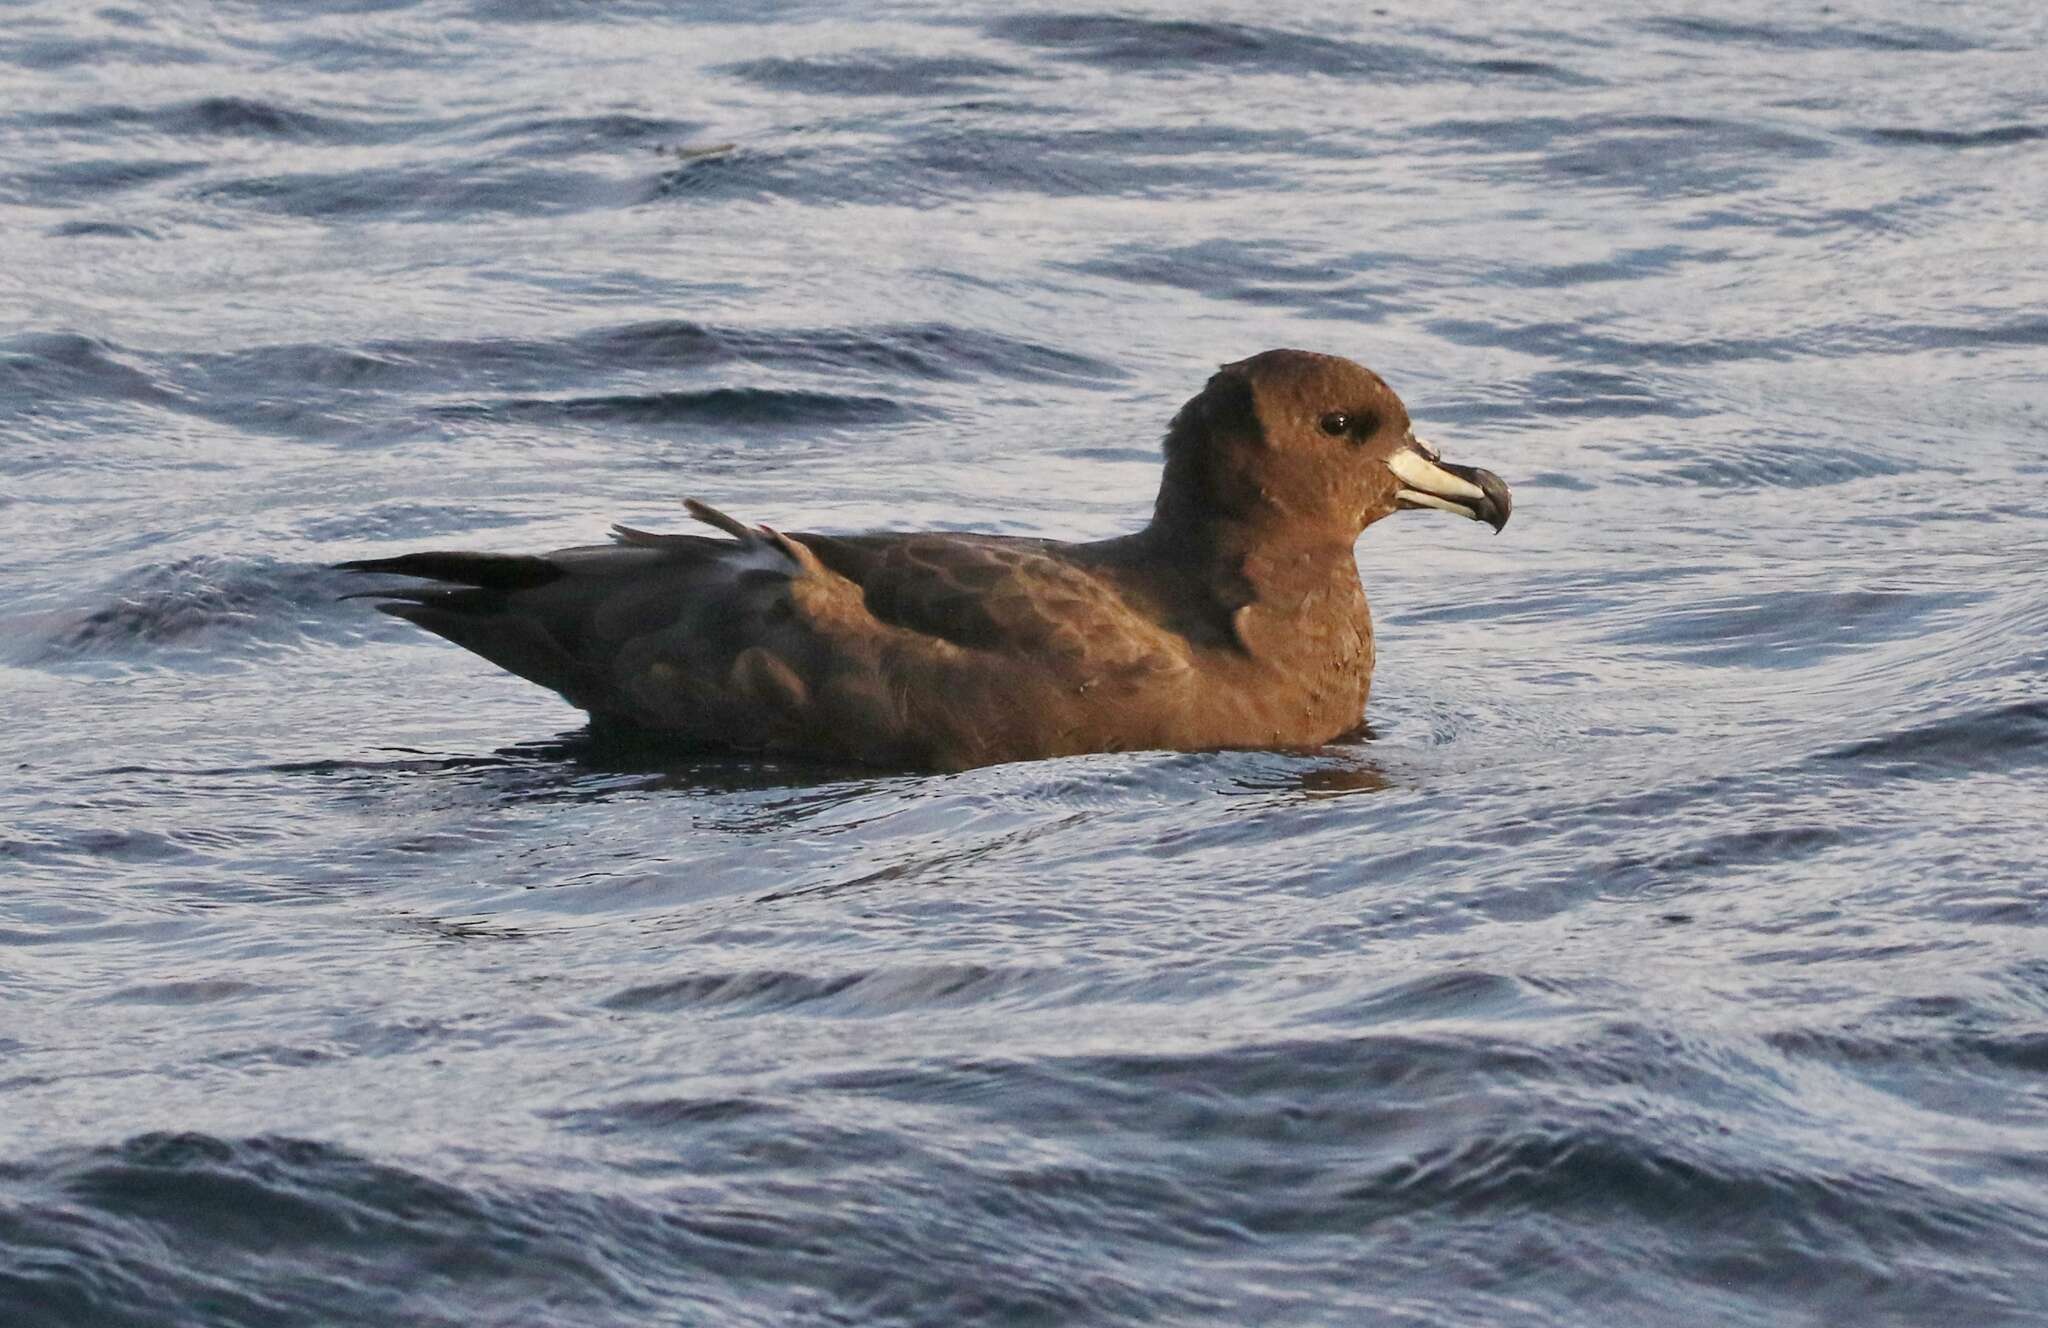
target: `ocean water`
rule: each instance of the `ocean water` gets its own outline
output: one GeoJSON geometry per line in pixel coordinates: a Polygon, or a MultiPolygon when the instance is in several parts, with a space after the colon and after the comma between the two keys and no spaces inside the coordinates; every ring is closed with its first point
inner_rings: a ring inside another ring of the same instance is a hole
{"type": "Polygon", "coordinates": [[[2038,3],[1318,5],[580,4],[564,0],[9,3],[0,20],[0,1324],[41,1325],[2014,1325],[2048,1323],[2048,14],[2038,3]],[[1381,645],[1368,740],[1314,754],[1114,755],[932,776],[603,754],[560,700],[356,602],[333,562],[430,546],[533,551],[598,538],[611,520],[678,529],[684,495],[792,528],[946,527],[1093,539],[1148,512],[1164,421],[1218,363],[1281,344],[1353,355],[1384,373],[1448,457],[1500,471],[1517,495],[1505,533],[1418,512],[1383,522],[1358,545],[1381,645]]]}

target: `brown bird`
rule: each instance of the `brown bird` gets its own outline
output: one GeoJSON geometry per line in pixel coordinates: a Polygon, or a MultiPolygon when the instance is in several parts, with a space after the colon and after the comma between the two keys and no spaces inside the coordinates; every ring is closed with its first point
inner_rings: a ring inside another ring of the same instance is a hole
{"type": "Polygon", "coordinates": [[[341,564],[346,570],[420,577],[439,585],[379,592],[382,609],[439,634],[591,712],[593,731],[641,733],[686,746],[940,769],[1089,752],[1144,749],[1312,748],[1360,728],[1375,660],[1371,624],[1352,546],[1365,527],[1401,508],[1436,508],[1502,527],[1510,515],[1510,491],[1492,472],[1446,463],[1413,432],[1405,406],[1377,374],[1343,358],[1282,348],[1225,366],[1170,421],[1163,478],[1151,523],[1136,533],[1089,544],[966,533],[791,534],[746,525],[691,499],[689,513],[724,536],[613,529],[613,542],[533,556],[435,551],[341,564]]]}

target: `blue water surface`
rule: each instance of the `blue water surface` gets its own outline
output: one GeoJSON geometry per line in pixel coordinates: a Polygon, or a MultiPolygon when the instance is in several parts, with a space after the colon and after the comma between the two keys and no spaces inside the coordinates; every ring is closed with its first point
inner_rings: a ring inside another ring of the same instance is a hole
{"type": "Polygon", "coordinates": [[[7,1],[0,22],[0,1324],[119,1325],[2024,1325],[2048,1316],[2048,10],[2033,1],[1389,6],[746,3],[7,1]],[[598,539],[611,520],[675,529],[683,495],[793,528],[941,527],[1094,539],[1148,513],[1163,422],[1219,363],[1282,344],[1353,355],[1385,374],[1448,457],[1501,471],[1517,494],[1505,533],[1417,512],[1375,526],[1358,548],[1380,635],[1370,739],[1314,754],[1123,754],[929,776],[598,752],[560,700],[354,601],[333,562],[427,547],[533,550],[598,539]]]}

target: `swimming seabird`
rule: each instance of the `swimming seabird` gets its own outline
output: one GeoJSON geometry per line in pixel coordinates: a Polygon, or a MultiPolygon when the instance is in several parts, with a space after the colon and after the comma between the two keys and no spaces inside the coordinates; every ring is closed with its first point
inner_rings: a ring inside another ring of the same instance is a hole
{"type": "Polygon", "coordinates": [[[420,578],[430,585],[373,592],[379,606],[560,694],[591,714],[594,730],[634,732],[683,746],[936,769],[1109,750],[1316,747],[1360,728],[1375,660],[1371,621],[1352,546],[1364,528],[1400,509],[1440,509],[1501,528],[1510,514],[1510,491],[1493,472],[1449,463],[1414,433],[1404,404],[1376,373],[1340,357],[1279,348],[1222,367],[1169,423],[1163,477],[1151,521],[1136,533],[1088,544],[968,533],[794,534],[746,524],[692,499],[687,511],[716,534],[660,534],[614,526],[611,543],[532,555],[432,551],[343,563],[345,570],[420,578]]]}

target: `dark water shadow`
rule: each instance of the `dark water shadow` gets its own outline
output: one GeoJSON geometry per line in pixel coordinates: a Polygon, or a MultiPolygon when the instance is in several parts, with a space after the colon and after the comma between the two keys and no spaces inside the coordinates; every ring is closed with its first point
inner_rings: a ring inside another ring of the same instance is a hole
{"type": "Polygon", "coordinates": [[[1368,755],[1364,747],[1376,737],[1370,727],[1363,724],[1336,744],[1288,755],[1284,763],[1269,769],[1233,774],[1229,782],[1234,790],[1264,795],[1281,794],[1315,801],[1386,791],[1398,785],[1385,766],[1368,755]]]}

